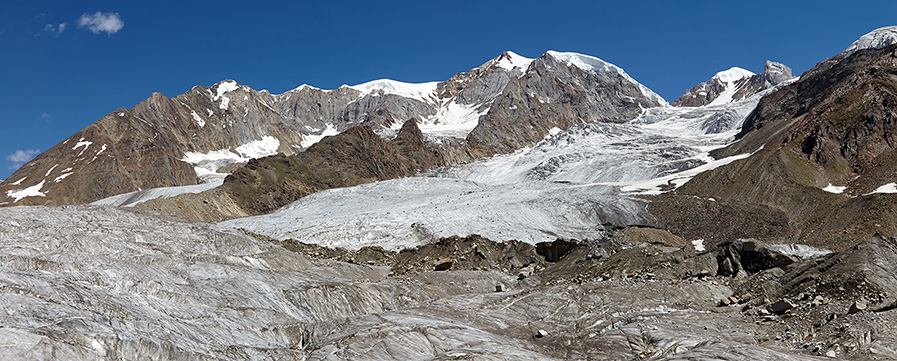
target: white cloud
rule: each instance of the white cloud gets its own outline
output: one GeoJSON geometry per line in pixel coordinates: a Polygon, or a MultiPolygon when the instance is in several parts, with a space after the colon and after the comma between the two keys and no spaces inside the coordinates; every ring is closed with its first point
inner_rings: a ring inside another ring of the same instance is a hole
{"type": "Polygon", "coordinates": [[[40,153],[41,150],[29,149],[27,150],[17,150],[13,153],[8,155],[5,159],[9,161],[14,163],[7,168],[10,170],[16,170],[40,153]]]}
{"type": "Polygon", "coordinates": [[[55,34],[53,35],[57,37],[66,29],[68,23],[64,22],[57,25],[51,24],[46,24],[42,30],[38,33],[33,36],[39,36],[45,33],[55,34]]]}
{"type": "Polygon", "coordinates": [[[93,14],[83,14],[78,20],[79,27],[86,27],[91,31],[96,34],[104,32],[110,35],[115,33],[122,29],[124,25],[124,23],[118,13],[107,13],[97,12],[93,14]]]}

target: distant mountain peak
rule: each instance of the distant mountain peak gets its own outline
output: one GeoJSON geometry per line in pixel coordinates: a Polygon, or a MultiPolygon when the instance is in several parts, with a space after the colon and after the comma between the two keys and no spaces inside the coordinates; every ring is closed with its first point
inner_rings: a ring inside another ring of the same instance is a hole
{"type": "Polygon", "coordinates": [[[790,68],[780,63],[767,61],[762,74],[756,74],[740,67],[732,67],[727,70],[718,72],[708,80],[686,91],[685,94],[672,103],[673,106],[690,107],[709,105],[718,105],[740,101],[754,95],[763,90],[772,88],[776,85],[794,78],[790,68]]]}
{"type": "Polygon", "coordinates": [[[572,52],[561,52],[550,50],[544,54],[558,60],[562,61],[586,71],[601,72],[611,72],[616,73],[622,76],[627,80],[636,85],[646,97],[659,103],[663,106],[669,105],[665,99],[631,77],[621,68],[613,64],[596,57],[572,52]]]}
{"type": "Polygon", "coordinates": [[[754,73],[742,68],[738,67],[731,67],[730,69],[716,73],[711,79],[717,79],[723,82],[732,82],[740,80],[745,78],[749,78],[755,75],[754,73]]]}

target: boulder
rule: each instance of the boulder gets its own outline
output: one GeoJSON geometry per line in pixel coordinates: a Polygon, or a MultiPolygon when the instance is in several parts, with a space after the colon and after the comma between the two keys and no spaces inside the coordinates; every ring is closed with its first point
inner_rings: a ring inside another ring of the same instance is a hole
{"type": "Polygon", "coordinates": [[[770,312],[777,314],[781,314],[795,307],[795,306],[791,301],[786,299],[782,299],[768,306],[770,312]]]}
{"type": "Polygon", "coordinates": [[[852,314],[860,312],[865,311],[868,307],[867,301],[863,298],[859,298],[851,305],[847,313],[852,314]]]}
{"type": "Polygon", "coordinates": [[[442,259],[434,268],[435,271],[443,271],[448,270],[452,267],[453,263],[454,262],[450,259],[442,259]]]}

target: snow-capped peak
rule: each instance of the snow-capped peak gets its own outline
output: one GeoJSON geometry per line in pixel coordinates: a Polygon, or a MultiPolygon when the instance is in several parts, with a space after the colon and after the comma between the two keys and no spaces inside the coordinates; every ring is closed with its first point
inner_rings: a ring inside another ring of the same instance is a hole
{"type": "Polygon", "coordinates": [[[897,43],[897,26],[891,26],[887,27],[882,27],[864,35],[848,47],[843,53],[850,55],[857,51],[867,49],[880,49],[888,46],[897,43]]]}
{"type": "Polygon", "coordinates": [[[366,94],[379,90],[387,94],[393,94],[416,99],[423,101],[427,101],[431,95],[435,93],[438,82],[416,83],[408,83],[387,79],[380,79],[348,87],[359,91],[366,94]]]}
{"type": "Polygon", "coordinates": [[[556,59],[560,60],[584,70],[596,72],[613,72],[619,74],[637,86],[645,96],[660,103],[663,107],[669,105],[661,96],[655,93],[645,86],[638,82],[627,74],[624,70],[615,65],[593,56],[570,52],[559,52],[550,50],[545,53],[556,59]]]}
{"type": "Polygon", "coordinates": [[[500,57],[498,62],[495,64],[498,66],[509,71],[513,70],[515,68],[519,68],[522,73],[526,71],[530,64],[534,59],[524,57],[510,51],[505,51],[500,57]]]}
{"type": "Polygon", "coordinates": [[[716,73],[711,79],[717,79],[723,82],[727,83],[734,82],[740,80],[744,78],[750,78],[756,74],[742,68],[736,67],[730,68],[730,69],[716,73]]]}

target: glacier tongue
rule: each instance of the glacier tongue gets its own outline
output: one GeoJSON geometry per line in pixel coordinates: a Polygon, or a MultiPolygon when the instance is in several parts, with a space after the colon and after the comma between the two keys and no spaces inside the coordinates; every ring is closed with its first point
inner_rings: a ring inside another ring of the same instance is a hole
{"type": "Polygon", "coordinates": [[[303,242],[350,249],[371,246],[398,249],[420,245],[441,237],[477,234],[496,240],[514,239],[534,243],[562,238],[588,239],[598,237],[607,225],[652,225],[653,220],[646,210],[646,201],[639,196],[683,185],[698,170],[721,165],[709,157],[709,150],[730,144],[744,119],[756,105],[763,93],[743,101],[724,105],[693,108],[655,108],[644,111],[640,117],[626,124],[594,123],[577,126],[548,137],[535,147],[469,164],[439,169],[424,175],[320,192],[299,200],[271,214],[227,221],[220,225],[243,229],[281,239],[293,238],[303,242]]]}

